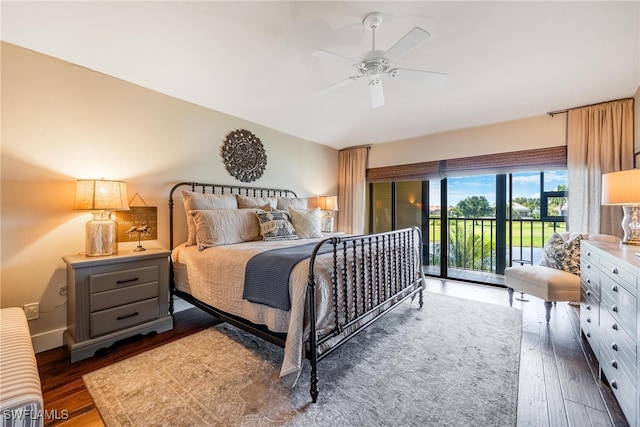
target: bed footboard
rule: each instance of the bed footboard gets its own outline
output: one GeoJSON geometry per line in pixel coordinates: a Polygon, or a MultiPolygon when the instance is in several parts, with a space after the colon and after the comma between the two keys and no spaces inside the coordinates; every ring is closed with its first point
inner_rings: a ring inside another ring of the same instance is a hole
{"type": "Polygon", "coordinates": [[[351,237],[334,237],[320,242],[315,248],[310,261],[308,288],[308,307],[310,319],[316,319],[316,260],[320,251],[328,246],[332,259],[333,268],[331,272],[334,323],[333,330],[320,336],[315,321],[310,321],[310,335],[306,347],[306,353],[311,365],[311,398],[316,403],[319,392],[318,385],[317,362],[351,338],[368,325],[408,298],[412,298],[418,293],[419,307],[423,306],[423,293],[424,280],[421,258],[422,238],[419,228],[413,227],[396,231],[351,237]]]}

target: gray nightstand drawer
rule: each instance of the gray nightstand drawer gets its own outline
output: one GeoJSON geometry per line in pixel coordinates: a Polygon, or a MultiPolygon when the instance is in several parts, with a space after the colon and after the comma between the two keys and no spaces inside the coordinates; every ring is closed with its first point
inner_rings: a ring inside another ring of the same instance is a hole
{"type": "Polygon", "coordinates": [[[89,279],[90,285],[90,292],[94,293],[106,291],[154,281],[158,281],[159,274],[157,265],[123,270],[91,275],[89,279]]]}
{"type": "Polygon", "coordinates": [[[90,311],[94,312],[138,301],[144,300],[158,296],[158,282],[152,282],[131,286],[119,289],[115,289],[98,293],[92,293],[90,299],[90,311]]]}
{"type": "Polygon", "coordinates": [[[91,337],[99,336],[158,318],[158,298],[154,298],[93,313],[91,313],[91,337]]]}

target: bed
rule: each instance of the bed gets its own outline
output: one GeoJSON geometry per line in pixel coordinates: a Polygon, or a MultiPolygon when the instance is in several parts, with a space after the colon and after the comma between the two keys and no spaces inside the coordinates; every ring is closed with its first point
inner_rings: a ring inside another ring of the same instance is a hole
{"type": "Polygon", "coordinates": [[[422,240],[420,230],[416,227],[390,232],[356,236],[324,236],[319,229],[319,208],[308,209],[306,199],[301,199],[291,190],[186,182],[173,185],[169,195],[169,229],[171,252],[171,295],[179,297],[225,321],[284,348],[280,377],[284,384],[291,386],[297,381],[305,357],[311,365],[310,395],[314,404],[318,397],[318,362],[367,326],[407,299],[418,300],[417,305],[422,308],[424,280],[421,259],[422,240]],[[176,201],[185,208],[176,208],[176,201]]]}

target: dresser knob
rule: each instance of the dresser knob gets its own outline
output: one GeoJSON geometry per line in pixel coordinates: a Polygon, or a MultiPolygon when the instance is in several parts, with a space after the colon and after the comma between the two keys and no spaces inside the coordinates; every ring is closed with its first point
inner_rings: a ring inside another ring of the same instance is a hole
{"type": "Polygon", "coordinates": [[[613,382],[612,380],[610,384],[613,389],[617,389],[618,387],[617,382],[614,380],[613,382]]]}
{"type": "Polygon", "coordinates": [[[613,285],[612,287],[611,285],[611,290],[614,292],[618,292],[618,288],[617,285],[613,285]]]}
{"type": "Polygon", "coordinates": [[[617,369],[618,368],[618,364],[616,360],[612,360],[614,361],[611,361],[611,366],[617,369]]]}
{"type": "MultiPolygon", "coordinates": [[[[586,335],[589,339],[591,336],[590,331],[589,333],[588,331],[586,335]]],[[[590,320],[587,321],[590,322],[590,320]]]]}
{"type": "Polygon", "coordinates": [[[590,284],[591,283],[591,279],[589,277],[588,279],[587,277],[586,282],[590,284]]]}
{"type": "Polygon", "coordinates": [[[618,326],[617,323],[613,323],[611,326],[613,330],[618,330],[618,326]]]}
{"type": "Polygon", "coordinates": [[[611,349],[615,351],[618,351],[618,348],[617,343],[612,343],[611,345],[611,349]]]}
{"type": "Polygon", "coordinates": [[[610,271],[614,274],[618,274],[618,270],[617,267],[615,267],[610,271]]]}
{"type": "Polygon", "coordinates": [[[617,313],[618,312],[618,308],[617,305],[613,305],[611,309],[612,309],[612,311],[617,313]]]}
{"type": "MultiPolygon", "coordinates": [[[[592,294],[590,290],[587,290],[586,293],[586,295],[591,296],[592,294]]],[[[589,279],[586,280],[589,281],[589,279]]]]}
{"type": "Polygon", "coordinates": [[[591,323],[591,320],[589,316],[586,320],[588,322],[586,323],[591,323]]]}
{"type": "Polygon", "coordinates": [[[589,251],[587,251],[587,256],[591,256],[591,252],[589,251]]]}

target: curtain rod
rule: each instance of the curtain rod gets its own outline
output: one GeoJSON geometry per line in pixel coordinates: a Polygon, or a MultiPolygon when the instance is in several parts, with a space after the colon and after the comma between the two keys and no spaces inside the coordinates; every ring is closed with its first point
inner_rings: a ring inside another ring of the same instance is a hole
{"type": "Polygon", "coordinates": [[[631,97],[626,97],[628,98],[623,98],[614,100],[599,102],[597,103],[580,106],[559,110],[553,111],[546,113],[552,117],[557,114],[563,114],[575,109],[584,108],[599,105],[608,103],[612,102],[629,100],[630,99],[634,99],[631,97]]]}

